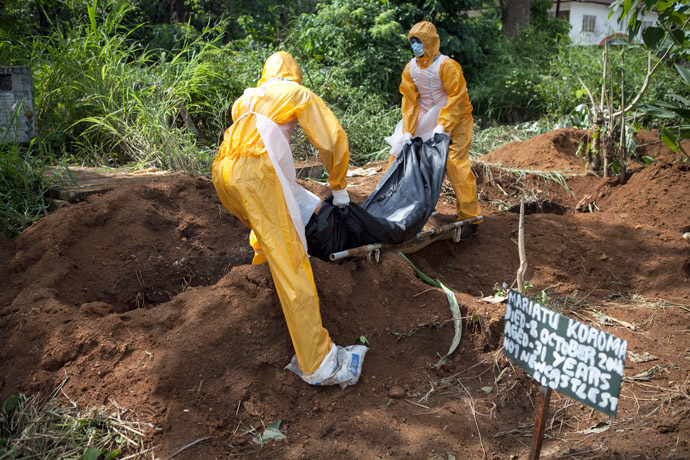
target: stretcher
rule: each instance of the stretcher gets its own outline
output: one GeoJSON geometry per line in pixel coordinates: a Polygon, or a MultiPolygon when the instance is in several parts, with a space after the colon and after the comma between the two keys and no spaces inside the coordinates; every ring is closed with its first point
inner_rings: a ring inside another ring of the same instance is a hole
{"type": "Polygon", "coordinates": [[[338,261],[346,258],[365,257],[367,261],[371,261],[373,257],[376,262],[379,262],[381,251],[399,251],[405,254],[413,253],[436,241],[444,239],[452,239],[453,242],[458,242],[465,226],[484,220],[482,215],[472,218],[423,230],[418,233],[414,239],[398,244],[389,244],[375,243],[332,253],[329,257],[331,261],[338,261]]]}

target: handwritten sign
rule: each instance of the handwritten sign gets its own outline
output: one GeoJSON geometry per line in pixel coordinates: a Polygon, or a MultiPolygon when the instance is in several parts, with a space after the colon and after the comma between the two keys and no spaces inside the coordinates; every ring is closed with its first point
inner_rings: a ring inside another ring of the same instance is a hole
{"type": "Polygon", "coordinates": [[[504,354],[542,384],[571,397],[612,417],[616,415],[625,359],[627,350],[627,341],[559,314],[511,289],[508,297],[505,320],[504,354]]]}

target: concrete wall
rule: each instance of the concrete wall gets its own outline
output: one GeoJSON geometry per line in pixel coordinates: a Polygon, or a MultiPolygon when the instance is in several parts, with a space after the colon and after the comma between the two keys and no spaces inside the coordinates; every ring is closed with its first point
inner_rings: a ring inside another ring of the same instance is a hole
{"type": "MultiPolygon", "coordinates": [[[[604,38],[617,33],[626,33],[625,26],[627,22],[617,24],[617,15],[613,15],[609,20],[608,16],[610,11],[610,6],[592,3],[570,2],[562,2],[560,9],[561,13],[569,11],[569,22],[571,25],[570,37],[574,45],[598,45],[604,38]],[[593,32],[582,32],[583,15],[595,16],[595,27],[593,32]]],[[[657,22],[657,13],[648,13],[643,20],[655,26],[657,22]]],[[[551,9],[551,13],[555,15],[555,6],[551,9]]],[[[636,40],[641,41],[639,35],[636,40]]]]}
{"type": "Polygon", "coordinates": [[[0,143],[4,144],[19,143],[28,143],[35,137],[37,132],[33,96],[33,84],[31,67],[14,67],[0,66],[0,143]]]}

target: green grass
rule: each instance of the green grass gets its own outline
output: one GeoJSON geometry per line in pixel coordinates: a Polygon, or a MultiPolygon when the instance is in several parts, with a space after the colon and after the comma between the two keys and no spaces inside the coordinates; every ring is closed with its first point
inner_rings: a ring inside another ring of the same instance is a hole
{"type": "Polygon", "coordinates": [[[387,108],[381,100],[372,96],[366,98],[362,101],[348,101],[349,105],[341,113],[336,109],[336,114],[348,135],[350,150],[351,162],[357,165],[363,165],[370,162],[388,158],[390,147],[383,138],[392,134],[401,116],[399,107],[387,108]]]}
{"type": "Polygon", "coordinates": [[[13,238],[32,223],[42,217],[48,214],[49,203],[46,196],[48,190],[54,182],[52,178],[45,175],[47,164],[41,159],[32,155],[15,144],[0,147],[0,223],[0,233],[7,238],[13,238]]]}
{"type": "MultiPolygon", "coordinates": [[[[54,157],[72,163],[106,166],[119,166],[130,164],[143,167],[207,173],[225,129],[229,126],[231,104],[251,78],[253,84],[258,74],[254,66],[245,65],[249,58],[263,64],[263,51],[237,53],[236,46],[222,45],[216,29],[208,29],[201,33],[183,37],[175,50],[166,52],[146,48],[132,38],[132,31],[120,25],[127,9],[112,11],[98,19],[98,26],[76,23],[68,30],[57,30],[47,37],[33,37],[31,62],[21,64],[33,67],[35,103],[40,142],[44,150],[54,157]]],[[[27,44],[16,45],[16,51],[27,44]]]]}
{"type": "Polygon", "coordinates": [[[199,105],[193,101],[192,94],[203,92],[210,81],[220,78],[207,62],[207,56],[217,51],[214,42],[192,42],[164,62],[153,63],[147,52],[141,52],[135,44],[127,42],[125,36],[95,36],[86,36],[77,41],[78,55],[74,61],[60,61],[50,70],[57,73],[62,65],[72,64],[74,79],[71,84],[81,96],[74,101],[70,113],[83,114],[68,127],[78,134],[73,141],[74,155],[91,162],[103,164],[118,164],[133,163],[140,166],[197,172],[208,169],[213,149],[206,148],[198,142],[198,132],[193,119],[184,115],[200,111],[199,105]]]}

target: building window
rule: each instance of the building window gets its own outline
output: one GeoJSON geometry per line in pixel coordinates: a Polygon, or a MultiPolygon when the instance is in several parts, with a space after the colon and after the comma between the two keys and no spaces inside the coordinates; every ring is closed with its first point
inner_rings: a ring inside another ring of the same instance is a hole
{"type": "Polygon", "coordinates": [[[583,15],[582,27],[582,31],[585,32],[594,32],[595,28],[596,20],[596,16],[588,15],[583,15]]]}

